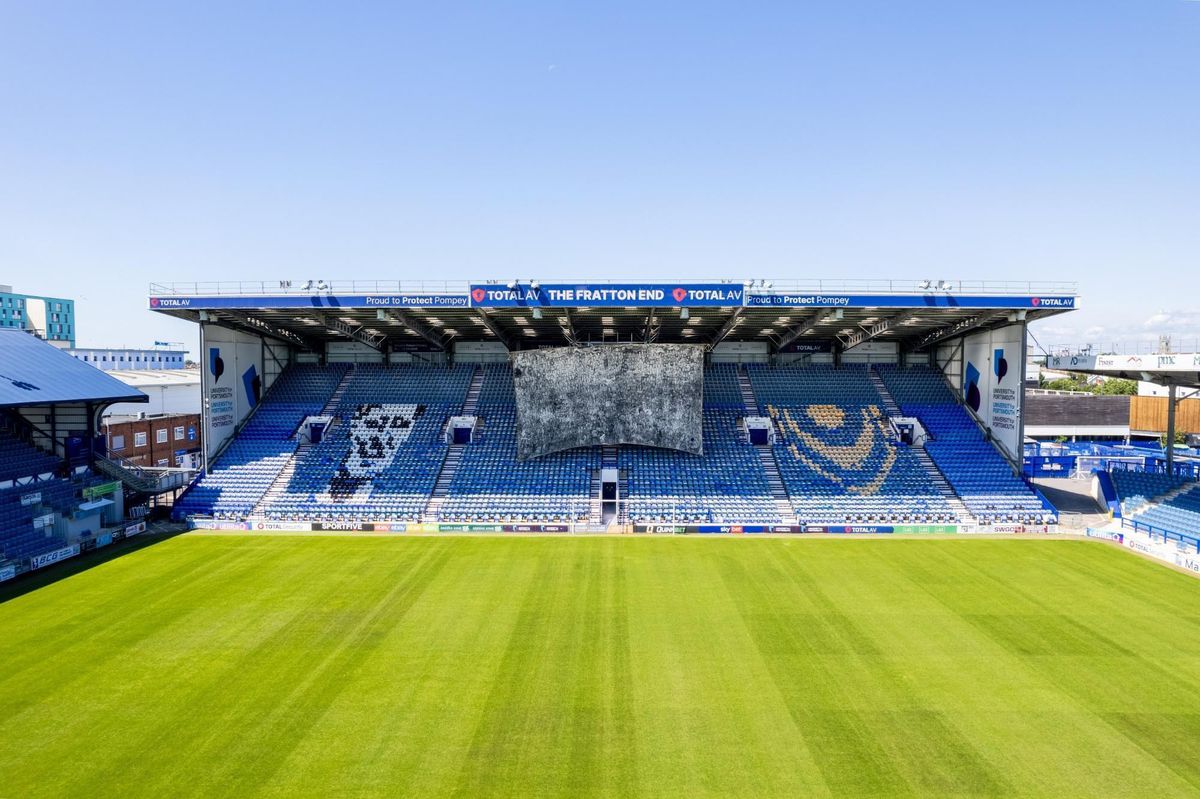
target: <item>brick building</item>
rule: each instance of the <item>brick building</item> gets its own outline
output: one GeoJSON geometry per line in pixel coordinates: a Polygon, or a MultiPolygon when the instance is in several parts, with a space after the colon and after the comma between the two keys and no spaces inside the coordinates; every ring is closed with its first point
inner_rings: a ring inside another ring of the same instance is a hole
{"type": "Polygon", "coordinates": [[[162,415],[128,416],[112,416],[104,419],[108,451],[112,455],[142,466],[194,467],[200,464],[202,457],[202,429],[200,414],[166,414],[162,415]]]}

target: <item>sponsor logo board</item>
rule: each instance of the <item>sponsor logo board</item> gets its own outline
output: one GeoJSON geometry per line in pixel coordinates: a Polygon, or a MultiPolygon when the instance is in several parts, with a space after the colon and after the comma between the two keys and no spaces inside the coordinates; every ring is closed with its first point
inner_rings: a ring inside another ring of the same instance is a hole
{"type": "Polygon", "coordinates": [[[70,558],[79,554],[81,548],[77,545],[72,545],[35,556],[31,560],[30,565],[31,569],[39,569],[70,558]]]}

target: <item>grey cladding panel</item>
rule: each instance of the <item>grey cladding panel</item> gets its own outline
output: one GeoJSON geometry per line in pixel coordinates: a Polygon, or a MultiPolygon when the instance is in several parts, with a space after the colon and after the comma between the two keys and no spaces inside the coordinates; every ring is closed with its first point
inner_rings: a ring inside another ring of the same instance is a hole
{"type": "Polygon", "coordinates": [[[609,444],[638,444],[702,454],[703,346],[675,344],[632,344],[576,348],[540,349],[513,354],[513,373],[517,407],[517,453],[519,461],[574,447],[609,444]]]}

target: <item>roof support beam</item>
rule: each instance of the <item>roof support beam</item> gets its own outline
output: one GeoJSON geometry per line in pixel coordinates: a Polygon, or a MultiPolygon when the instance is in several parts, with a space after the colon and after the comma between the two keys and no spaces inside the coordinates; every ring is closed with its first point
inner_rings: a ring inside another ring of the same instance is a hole
{"type": "Polygon", "coordinates": [[[705,347],[709,352],[713,349],[742,322],[741,316],[746,306],[738,306],[734,310],[730,317],[705,347]]]}
{"type": "Polygon", "coordinates": [[[842,318],[843,312],[839,309],[815,312],[802,322],[785,333],[777,342],[777,350],[781,350],[808,332],[829,321],[834,321],[842,318]]]}
{"type": "Polygon", "coordinates": [[[368,332],[365,325],[353,325],[333,316],[321,316],[320,319],[327,329],[341,334],[378,351],[383,352],[383,343],[387,337],[382,334],[368,332]]]}
{"type": "Polygon", "coordinates": [[[657,332],[654,327],[656,315],[656,309],[652,307],[649,310],[644,326],[644,343],[652,343],[657,337],[657,332]]]}
{"type": "Polygon", "coordinates": [[[875,338],[898,327],[908,320],[918,316],[922,309],[911,309],[881,320],[868,327],[860,327],[860,330],[842,339],[846,349],[850,349],[875,338]]]}
{"type": "Polygon", "coordinates": [[[961,320],[957,323],[933,330],[914,342],[914,349],[919,350],[932,346],[950,338],[959,336],[992,323],[1007,316],[1008,311],[998,313],[990,312],[981,314],[961,320]]]}
{"type": "Polygon", "coordinates": [[[380,315],[403,325],[423,338],[439,350],[446,350],[446,340],[444,336],[436,332],[406,311],[392,309],[384,310],[380,309],[380,315]]]}
{"type": "Polygon", "coordinates": [[[476,308],[475,312],[486,328],[493,333],[497,340],[504,344],[507,349],[512,350],[513,348],[510,339],[488,314],[481,309],[476,308]]]}
{"type": "Polygon", "coordinates": [[[248,314],[226,310],[208,312],[210,320],[223,317],[252,332],[269,335],[273,337],[302,347],[311,351],[318,351],[319,347],[304,337],[295,332],[248,314]]]}
{"type": "Polygon", "coordinates": [[[563,307],[563,316],[566,320],[566,337],[569,344],[576,347],[581,346],[575,330],[571,313],[569,308],[563,307]]]}

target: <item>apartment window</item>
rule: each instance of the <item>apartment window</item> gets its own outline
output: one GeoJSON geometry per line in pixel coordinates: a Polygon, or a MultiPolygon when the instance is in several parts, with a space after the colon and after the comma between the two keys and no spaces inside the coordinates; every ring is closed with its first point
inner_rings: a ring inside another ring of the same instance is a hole
{"type": "Polygon", "coordinates": [[[182,426],[176,426],[174,429],[174,441],[183,440],[185,436],[184,427],[182,426]]]}
{"type": "Polygon", "coordinates": [[[166,443],[168,440],[168,432],[166,428],[156,430],[156,443],[166,443]]]}
{"type": "Polygon", "coordinates": [[[134,437],[134,447],[144,447],[147,443],[147,432],[135,432],[134,437]]]}
{"type": "Polygon", "coordinates": [[[111,449],[114,451],[119,451],[124,449],[125,445],[125,439],[123,435],[114,435],[111,439],[111,449]]]}

